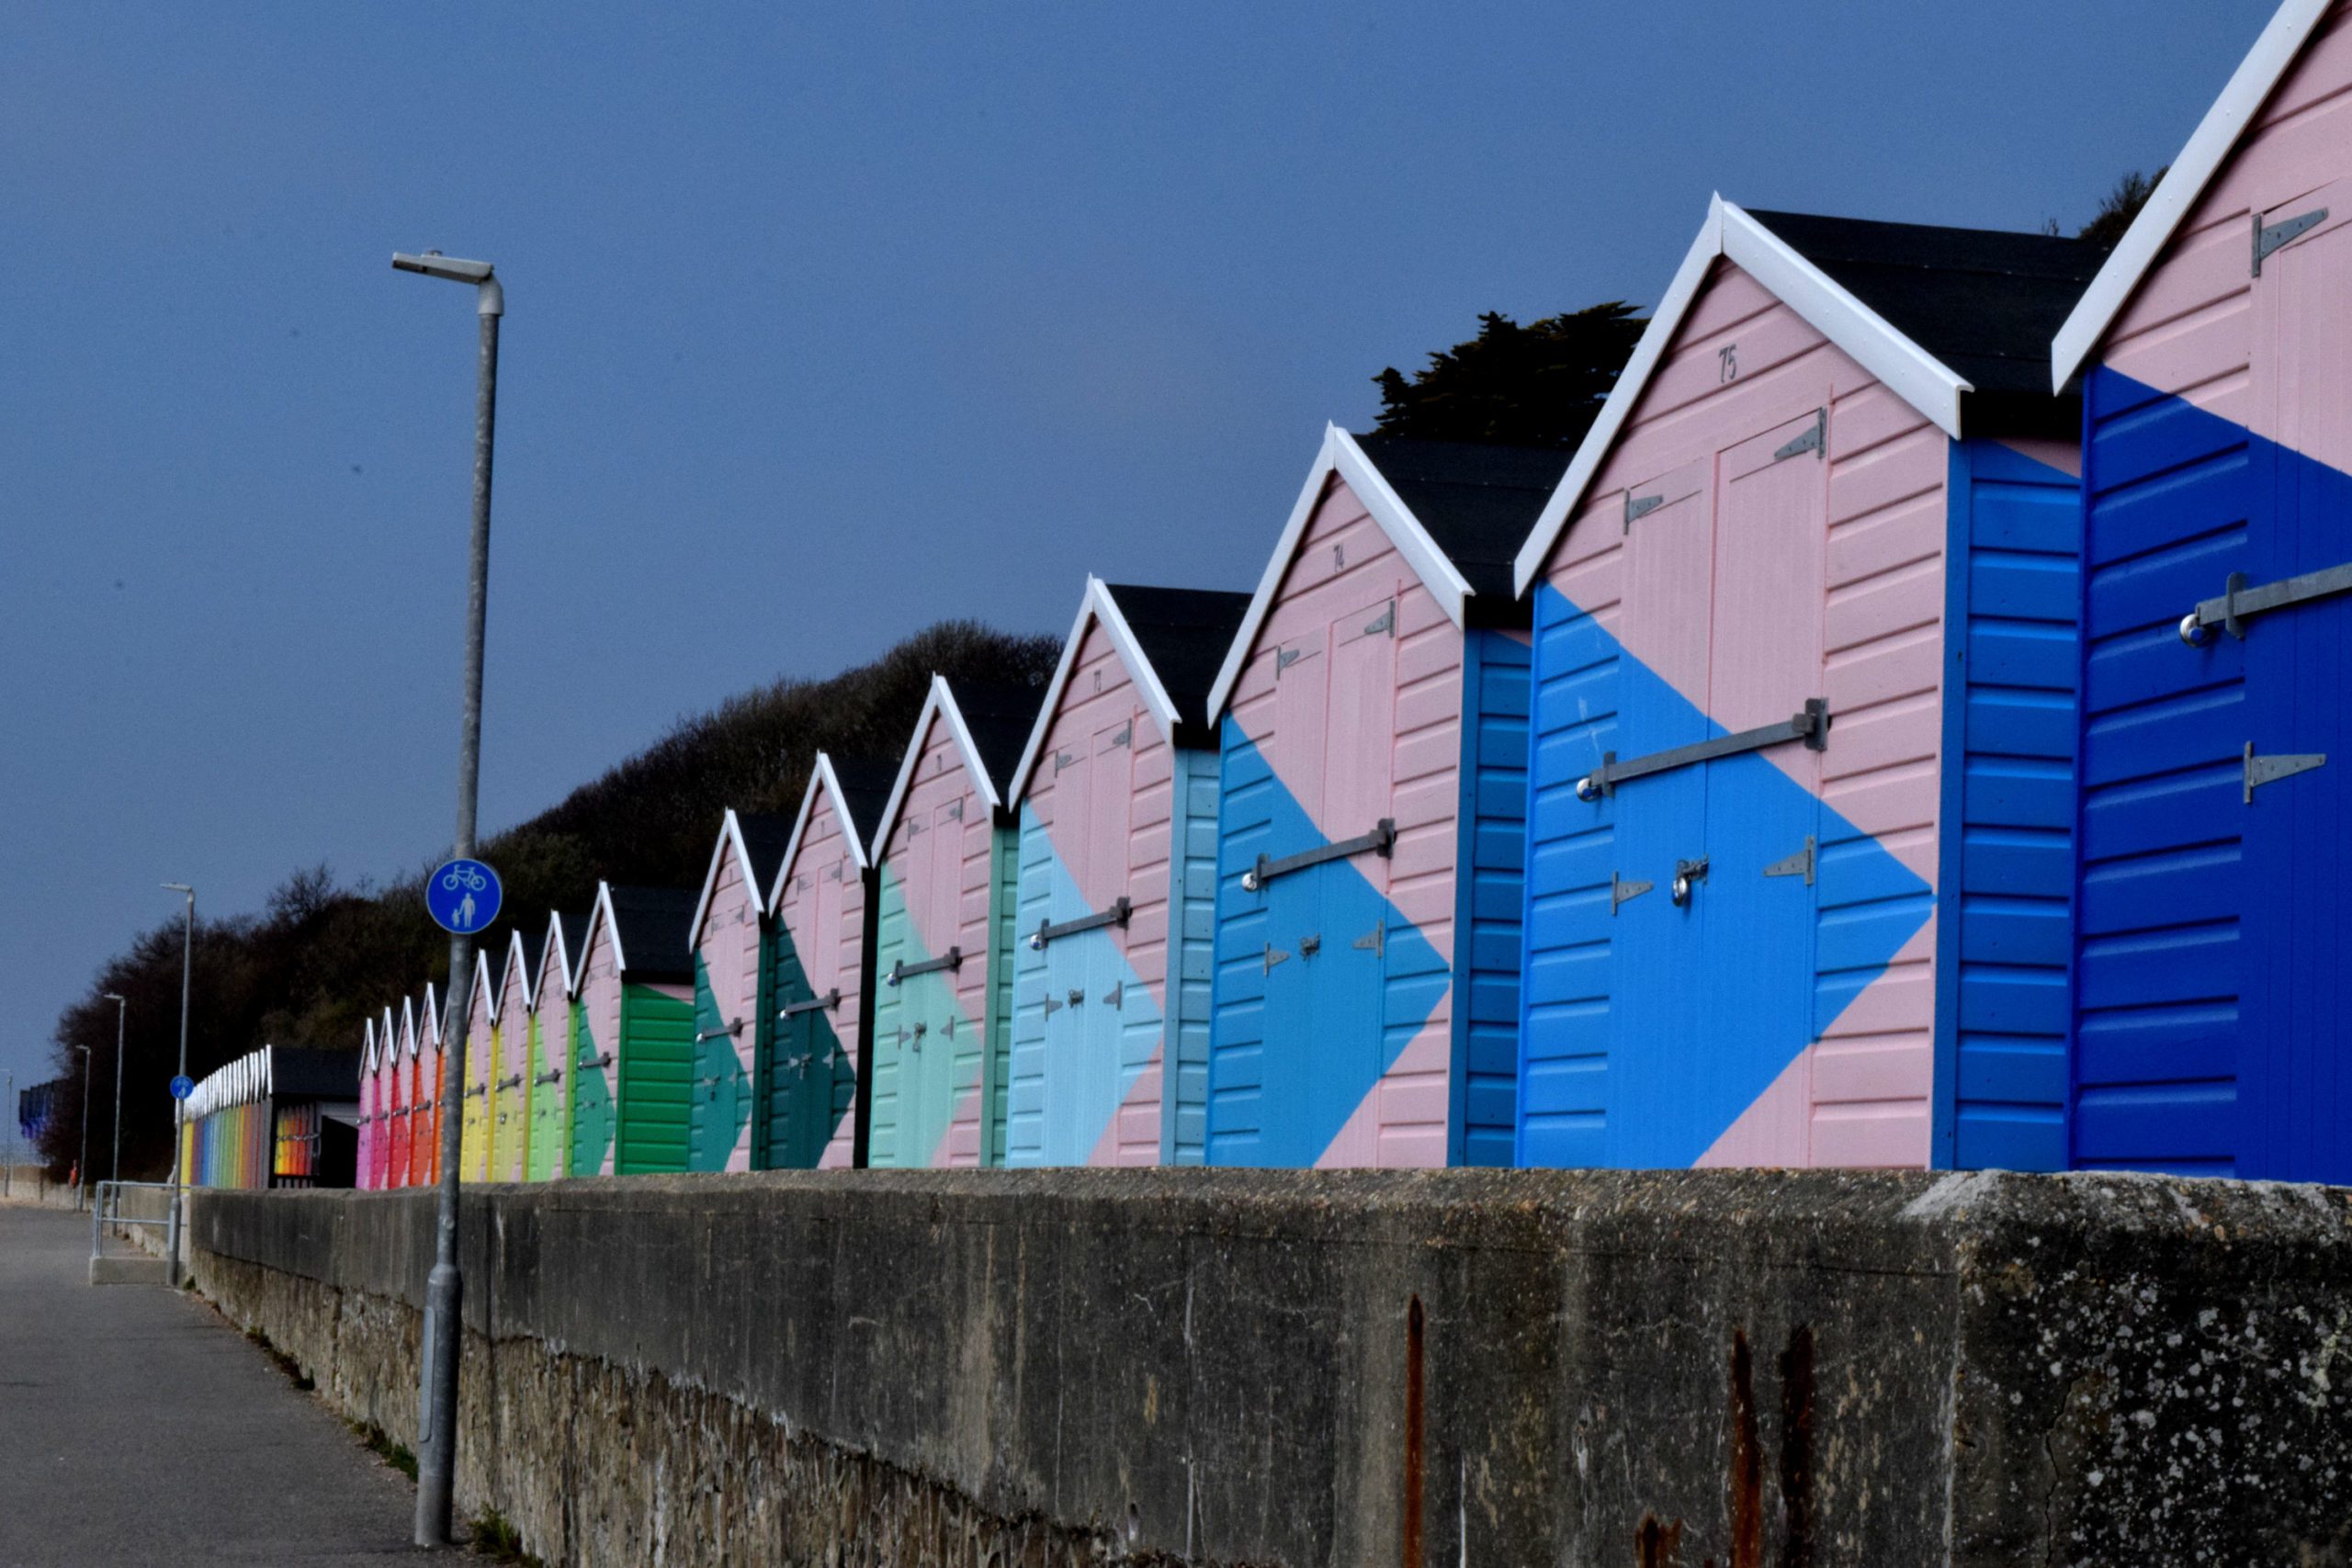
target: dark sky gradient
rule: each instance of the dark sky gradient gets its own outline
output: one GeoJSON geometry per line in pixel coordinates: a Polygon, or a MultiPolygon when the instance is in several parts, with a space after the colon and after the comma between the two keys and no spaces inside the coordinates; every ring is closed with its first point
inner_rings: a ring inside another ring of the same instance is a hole
{"type": "Polygon", "coordinates": [[[1061,633],[1090,569],[1115,579],[1240,588],[1255,580],[1328,421],[1368,424],[1374,372],[1465,337],[1487,308],[1529,317],[1610,298],[1656,299],[1716,189],[1750,205],[2010,228],[2080,222],[2120,173],[2169,160],[2269,14],[2268,0],[1980,0],[1964,6],[1735,0],[1621,5],[899,6],[14,6],[0,17],[0,1064],[39,1077],[58,1010],[134,931],[175,914],[162,880],[196,882],[210,912],[249,910],[297,864],[383,878],[416,867],[446,842],[451,819],[474,333],[469,291],[390,271],[395,247],[492,258],[508,284],[484,769],[486,829],[533,814],[689,712],[782,673],[828,673],[949,615],[1061,633]]]}

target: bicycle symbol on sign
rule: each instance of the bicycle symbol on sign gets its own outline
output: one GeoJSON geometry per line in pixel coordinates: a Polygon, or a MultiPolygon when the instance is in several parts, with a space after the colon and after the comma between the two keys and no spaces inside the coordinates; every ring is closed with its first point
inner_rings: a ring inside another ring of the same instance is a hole
{"type": "Polygon", "coordinates": [[[461,859],[448,862],[436,869],[427,882],[427,903],[435,920],[455,934],[469,935],[497,919],[502,902],[502,890],[494,871],[480,862],[461,859]]]}

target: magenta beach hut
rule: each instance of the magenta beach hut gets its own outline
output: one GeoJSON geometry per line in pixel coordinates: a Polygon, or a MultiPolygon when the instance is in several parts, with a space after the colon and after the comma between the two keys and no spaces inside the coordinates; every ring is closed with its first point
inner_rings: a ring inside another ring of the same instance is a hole
{"type": "Polygon", "coordinates": [[[726,810],[689,930],[694,952],[695,1025],[687,1168],[699,1171],[748,1170],[754,1166],[756,1082],[773,1013],[764,1004],[769,976],[765,896],[784,855],[792,825],[781,817],[740,814],[726,810]]]}
{"type": "Polygon", "coordinates": [[[1008,1166],[1199,1164],[1204,1155],[1215,907],[1218,748],[1204,715],[1210,687],[1250,601],[1244,593],[1106,584],[1091,577],[1011,789],[1018,825],[1018,906],[1005,1157],[1008,1166]]]}
{"type": "Polygon", "coordinates": [[[2254,1179],[2352,1182],[2352,1068],[2347,1068],[2352,900],[2343,890],[2352,808],[2352,31],[2344,5],[2292,0],[2278,10],[2055,339],[2053,384],[2081,380],[2085,402],[2086,632],[2072,1038],[2070,1165],[2254,1179]]]}
{"type": "Polygon", "coordinates": [[[460,1181],[478,1182],[491,1179],[497,1056],[498,964],[488,950],[477,949],[463,1019],[461,1044],[463,1069],[460,1181]]]}
{"type": "Polygon", "coordinates": [[[1507,1164],[1512,1119],[1526,752],[1527,614],[1510,589],[1510,562],[1566,464],[1565,452],[1354,436],[1329,429],[1210,694],[1207,712],[1220,724],[1219,876],[1206,1135],[1208,1163],[1289,1167],[1507,1164]]]}
{"type": "Polygon", "coordinates": [[[1016,845],[1005,794],[1038,708],[1036,689],[967,682],[954,687],[936,675],[876,834],[878,849],[875,1010],[868,1154],[876,1168],[1001,1165],[1011,998],[1016,845]]]}
{"type": "Polygon", "coordinates": [[[356,1188],[370,1190],[377,1186],[375,1161],[379,1143],[379,1108],[381,1092],[386,1077],[379,1051],[375,1021],[364,1021],[358,1086],[358,1114],[356,1129],[356,1188]]]}
{"type": "Polygon", "coordinates": [[[2098,265],[2097,247],[2048,236],[1746,210],[1718,199],[1516,567],[1535,607],[1534,705],[1519,1158],[1532,1165],[2050,1168],[2062,1163],[2078,569],[2076,404],[2051,395],[2040,351],[2098,265]]]}

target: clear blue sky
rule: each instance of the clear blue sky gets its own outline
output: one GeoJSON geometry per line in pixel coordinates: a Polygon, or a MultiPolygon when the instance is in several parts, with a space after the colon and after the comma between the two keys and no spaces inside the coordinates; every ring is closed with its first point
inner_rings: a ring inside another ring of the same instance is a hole
{"type": "Polygon", "coordinates": [[[39,1076],[58,1010],[135,931],[175,913],[162,880],[194,881],[214,914],[250,909],[297,864],[384,878],[413,868],[446,843],[451,820],[475,325],[468,290],[390,272],[393,248],[492,258],[508,282],[483,780],[487,829],[528,817],[693,710],[784,673],[828,673],[943,615],[1062,632],[1084,576],[1244,587],[1258,574],[1327,422],[1370,423],[1373,373],[1467,336],[1482,309],[1530,317],[1610,298],[1655,299],[1716,189],[1747,204],[2005,228],[2081,222],[2120,172],[2169,160],[2269,14],[2269,0],[1990,0],[1939,7],[1804,0],[1429,6],[1354,0],[1281,6],[14,6],[0,21],[0,1064],[39,1076]]]}

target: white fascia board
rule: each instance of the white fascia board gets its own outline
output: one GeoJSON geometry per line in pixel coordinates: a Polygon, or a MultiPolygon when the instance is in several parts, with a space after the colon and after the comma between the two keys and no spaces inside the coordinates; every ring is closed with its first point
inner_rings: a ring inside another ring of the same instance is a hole
{"type": "Polygon", "coordinates": [[[1090,575],[1082,602],[1054,675],[1046,687],[1036,722],[1010,784],[1008,799],[1016,805],[1023,799],[1070,679],[1088,628],[1100,624],[1115,649],[1133,683],[1140,693],[1164,740],[1172,746],[1178,716],[1172,701],[1108,587],[1099,577],[1090,575]]]}
{"type": "Polygon", "coordinates": [[[727,854],[731,847],[737,863],[738,875],[748,897],[756,898],[760,893],[736,811],[730,807],[724,811],[721,829],[689,929],[689,949],[698,949],[707,919],[727,854]]]}
{"type": "Polygon", "coordinates": [[[563,939],[560,911],[550,909],[548,930],[542,940],[540,989],[544,991],[548,975],[551,971],[561,975],[565,994],[569,997],[575,988],[571,973],[571,960],[563,939]]]}
{"type": "Polygon", "coordinates": [[[440,1048],[443,1020],[434,984],[428,981],[424,990],[422,1003],[419,1033],[420,1050],[428,1044],[436,1051],[440,1048]]]}
{"type": "Polygon", "coordinates": [[[476,948],[473,979],[469,991],[468,1033],[469,1037],[473,1016],[478,1011],[483,1011],[494,1026],[498,1016],[498,987],[492,982],[487,950],[476,948]]]}
{"type": "Polygon", "coordinates": [[[772,918],[778,915],[783,894],[794,873],[794,868],[820,799],[830,800],[843,840],[860,872],[869,869],[871,863],[865,846],[861,843],[854,818],[829,753],[820,750],[815,759],[808,782],[774,883],[766,894],[762,908],[772,918]]]}
{"type": "Polygon", "coordinates": [[[1327,426],[1323,445],[1265,570],[1210,693],[1205,718],[1213,728],[1224,712],[1309,524],[1333,477],[1344,481],[1458,629],[1466,624],[1466,603],[1473,590],[1350,434],[1332,423],[1327,426]]]}
{"type": "Polygon", "coordinates": [[[2194,208],[2331,8],[2333,0],[2288,0],[2275,15],[2061,328],[2052,344],[2052,389],[2060,392],[2083,367],[2138,289],[2166,243],[2194,208]]]}
{"type": "Polygon", "coordinates": [[[600,879],[590,919],[583,931],[582,952],[579,960],[583,984],[585,967],[595,947],[600,927],[609,927],[616,955],[616,975],[625,975],[627,966],[619,931],[611,900],[611,884],[600,879]]]}
{"type": "Polygon", "coordinates": [[[993,812],[1002,805],[944,676],[934,673],[931,689],[873,840],[876,859],[895,827],[913,783],[913,773],[924,750],[934,720],[944,719],[954,734],[968,776],[983,801],[993,812]]]}
{"type": "Polygon", "coordinates": [[[401,1031],[403,1054],[412,1057],[416,1054],[419,1043],[419,1036],[415,1025],[415,999],[404,996],[401,1006],[402,1014],[401,1031]]]}
{"type": "Polygon", "coordinates": [[[506,983],[513,986],[519,975],[524,1006],[526,1012],[536,1012],[537,986],[528,962],[526,941],[518,925],[511,931],[510,938],[506,983]]]}
{"type": "Polygon", "coordinates": [[[1961,438],[1962,399],[1973,386],[1905,334],[1733,203],[1723,203],[1724,257],[1739,266],[1951,438],[1961,438]]]}
{"type": "Polygon", "coordinates": [[[1524,595],[1549,558],[1666,355],[1718,256],[1734,264],[1953,440],[1961,435],[1962,400],[1972,386],[1739,208],[1717,195],[1711,201],[1707,220],[1636,347],[1514,564],[1514,587],[1524,595]]]}
{"type": "Polygon", "coordinates": [[[1514,590],[1524,597],[1550,557],[1691,307],[1723,246],[1723,201],[1719,195],[1711,197],[1707,217],[1602,406],[1514,562],[1514,590]]]}

